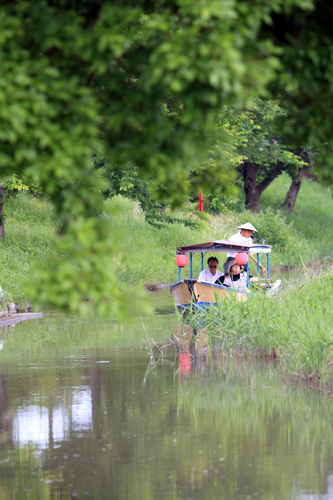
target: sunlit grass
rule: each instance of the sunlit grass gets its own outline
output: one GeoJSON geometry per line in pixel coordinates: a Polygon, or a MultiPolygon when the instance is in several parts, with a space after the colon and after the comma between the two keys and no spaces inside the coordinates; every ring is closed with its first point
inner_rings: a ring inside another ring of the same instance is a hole
{"type": "MultiPolygon", "coordinates": [[[[323,187],[319,184],[308,179],[303,179],[300,191],[297,198],[294,210],[291,214],[286,214],[286,218],[287,222],[292,222],[295,229],[295,235],[307,241],[308,250],[302,253],[307,260],[313,258],[319,258],[333,252],[333,198],[329,189],[323,187]]],[[[291,179],[284,173],[272,183],[264,192],[261,197],[261,209],[264,210],[271,206],[275,210],[280,209],[291,183],[291,179]]]]}

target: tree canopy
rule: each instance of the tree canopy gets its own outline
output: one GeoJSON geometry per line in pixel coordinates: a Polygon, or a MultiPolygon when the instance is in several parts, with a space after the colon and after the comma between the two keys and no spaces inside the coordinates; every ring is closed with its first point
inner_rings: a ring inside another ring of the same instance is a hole
{"type": "MultiPolygon", "coordinates": [[[[97,214],[101,210],[100,193],[105,187],[103,179],[94,173],[91,160],[92,153],[106,154],[112,165],[136,165],[141,175],[151,174],[160,185],[166,187],[174,205],[180,201],[190,182],[196,187],[208,188],[211,180],[204,170],[191,177],[192,168],[207,161],[207,133],[214,130],[216,117],[224,105],[244,106],[253,95],[268,97],[281,94],[289,84],[295,91],[286,97],[290,108],[302,112],[298,123],[284,122],[285,132],[299,141],[332,144],[332,123],[329,112],[332,104],[332,36],[330,22],[333,6],[327,2],[311,0],[213,0],[120,1],[98,0],[41,0],[37,2],[0,0],[0,156],[2,175],[24,175],[34,180],[55,204],[61,223],[61,231],[56,242],[66,258],[49,263],[40,283],[32,287],[32,296],[53,306],[78,311],[83,307],[82,297],[91,297],[100,312],[120,313],[126,309],[127,298],[117,284],[112,263],[117,251],[117,238],[97,214]]],[[[222,162],[211,163],[211,174],[227,188],[228,184],[222,162]]],[[[332,179],[331,159],[322,166],[322,175],[328,180],[332,179]]]]}
{"type": "Polygon", "coordinates": [[[235,147],[242,161],[238,164],[237,169],[242,179],[241,183],[245,193],[245,206],[254,211],[259,211],[259,198],[262,193],[278,175],[285,171],[293,178],[305,164],[300,154],[301,148],[293,150],[285,143],[286,137],[280,132],[280,123],[289,113],[278,100],[263,100],[256,97],[247,109],[228,108],[225,113],[234,131],[235,147]]]}

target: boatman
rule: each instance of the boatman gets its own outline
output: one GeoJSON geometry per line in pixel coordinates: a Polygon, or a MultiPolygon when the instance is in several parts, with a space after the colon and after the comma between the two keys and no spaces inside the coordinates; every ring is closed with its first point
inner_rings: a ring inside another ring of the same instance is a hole
{"type": "Polygon", "coordinates": [[[208,269],[203,270],[200,274],[198,278],[198,281],[202,281],[208,283],[215,283],[216,280],[222,276],[224,276],[222,272],[217,270],[218,265],[219,261],[216,257],[211,257],[207,260],[208,268],[208,269]]]}
{"type": "MultiPolygon", "coordinates": [[[[258,232],[255,228],[251,223],[248,222],[236,228],[241,230],[237,233],[228,238],[228,240],[233,242],[242,243],[246,245],[252,245],[253,243],[252,238],[251,236],[253,232],[258,232]]],[[[234,254],[227,253],[227,260],[224,265],[224,273],[227,274],[229,269],[229,262],[234,259],[234,254]]]]}

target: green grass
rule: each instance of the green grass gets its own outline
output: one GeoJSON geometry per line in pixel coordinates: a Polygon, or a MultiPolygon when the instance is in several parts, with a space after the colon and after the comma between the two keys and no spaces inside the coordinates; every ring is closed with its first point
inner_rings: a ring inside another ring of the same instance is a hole
{"type": "Polygon", "coordinates": [[[29,299],[24,290],[24,283],[28,280],[39,280],[39,270],[46,264],[47,258],[53,255],[55,250],[52,241],[53,236],[56,230],[56,221],[53,208],[47,201],[32,197],[26,194],[23,194],[5,201],[5,239],[0,242],[0,281],[6,300],[15,302],[22,308],[29,299]]]}
{"type": "MultiPolygon", "coordinates": [[[[205,214],[201,220],[196,213],[192,218],[200,224],[198,229],[186,227],[181,224],[167,224],[158,229],[146,223],[142,212],[137,203],[118,196],[112,202],[119,207],[117,215],[110,218],[110,231],[122,236],[118,242],[121,251],[115,256],[109,258],[115,261],[119,282],[126,285],[168,283],[178,280],[178,269],[175,263],[175,250],[177,246],[217,239],[225,239],[236,232],[237,225],[250,220],[259,230],[255,241],[265,240],[274,247],[271,256],[271,268],[291,267],[319,259],[333,252],[333,199],[328,190],[311,181],[304,179],[297,201],[295,211],[290,215],[279,211],[290,184],[290,179],[286,176],[280,176],[263,194],[261,200],[262,213],[252,214],[247,211],[231,212],[212,217],[205,214]]],[[[24,286],[26,282],[32,283],[40,281],[40,270],[47,266],[48,258],[56,254],[53,238],[57,228],[57,220],[52,207],[48,202],[24,193],[5,201],[5,240],[0,242],[0,283],[5,293],[6,300],[17,302],[21,308],[29,298],[24,286]]],[[[193,260],[193,275],[197,276],[201,269],[200,256],[195,256],[193,260]]],[[[182,273],[183,278],[189,276],[189,265],[182,273]]],[[[221,269],[225,256],[221,254],[220,263],[221,269]]]]}
{"type": "MultiPolygon", "coordinates": [[[[292,214],[286,214],[286,222],[293,224],[297,234],[301,240],[306,241],[309,248],[305,253],[307,259],[318,258],[333,252],[333,198],[329,190],[317,183],[304,178],[297,198],[295,207],[292,214]]],[[[260,204],[261,209],[266,210],[269,206],[276,211],[281,207],[291,182],[290,178],[284,173],[270,185],[264,192],[261,197],[260,204]]]]}
{"type": "MultiPolygon", "coordinates": [[[[275,296],[270,297],[262,293],[252,294],[246,303],[241,303],[230,300],[224,300],[215,307],[205,311],[196,313],[185,320],[193,326],[204,328],[208,335],[211,347],[219,346],[224,355],[235,357],[278,357],[282,373],[306,379],[324,386],[333,386],[333,306],[332,302],[333,288],[333,269],[323,267],[313,272],[307,273],[275,296]]],[[[186,321],[180,317],[180,321],[186,321]]]]}

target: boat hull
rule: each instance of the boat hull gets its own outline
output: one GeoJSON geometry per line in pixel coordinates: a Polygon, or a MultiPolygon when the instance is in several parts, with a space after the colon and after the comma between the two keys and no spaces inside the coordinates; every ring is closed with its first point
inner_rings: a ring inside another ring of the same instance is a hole
{"type": "Polygon", "coordinates": [[[177,283],[170,288],[170,291],[175,301],[178,308],[205,307],[215,305],[223,300],[232,298],[237,301],[247,301],[248,295],[246,292],[233,289],[222,286],[194,280],[185,280],[177,283]]]}

